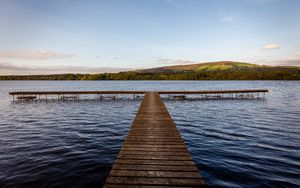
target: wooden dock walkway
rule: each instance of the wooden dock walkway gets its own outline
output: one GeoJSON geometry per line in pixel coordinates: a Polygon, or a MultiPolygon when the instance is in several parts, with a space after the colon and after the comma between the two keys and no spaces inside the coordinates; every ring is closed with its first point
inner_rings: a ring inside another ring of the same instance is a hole
{"type": "Polygon", "coordinates": [[[147,92],[132,125],[130,130],[113,166],[104,186],[106,188],[139,187],[143,188],[160,187],[203,187],[204,183],[195,164],[177,128],[162,100],[160,97],[158,92],[147,92]]]}

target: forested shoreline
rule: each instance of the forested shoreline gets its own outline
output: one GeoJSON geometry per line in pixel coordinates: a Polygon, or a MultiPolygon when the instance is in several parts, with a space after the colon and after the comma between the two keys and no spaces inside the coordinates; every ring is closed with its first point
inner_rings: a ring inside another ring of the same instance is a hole
{"type": "Polygon", "coordinates": [[[300,80],[300,68],[277,68],[258,68],[239,70],[227,70],[205,71],[189,71],[151,72],[142,72],[134,71],[114,73],[86,74],[64,74],[42,75],[16,75],[0,76],[0,80],[300,80]]]}

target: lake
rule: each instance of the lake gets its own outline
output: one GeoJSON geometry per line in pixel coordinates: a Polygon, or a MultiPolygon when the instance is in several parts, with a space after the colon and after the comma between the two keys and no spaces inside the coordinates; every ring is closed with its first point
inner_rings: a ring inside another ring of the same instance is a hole
{"type": "Polygon", "coordinates": [[[8,92],[12,91],[33,90],[194,90],[257,89],[268,88],[269,92],[264,100],[173,100],[163,99],[198,167],[203,178],[208,187],[300,187],[300,81],[0,81],[0,187],[101,187],[105,180],[125,138],[142,100],[89,100],[61,102],[63,101],[12,102],[8,92]]]}

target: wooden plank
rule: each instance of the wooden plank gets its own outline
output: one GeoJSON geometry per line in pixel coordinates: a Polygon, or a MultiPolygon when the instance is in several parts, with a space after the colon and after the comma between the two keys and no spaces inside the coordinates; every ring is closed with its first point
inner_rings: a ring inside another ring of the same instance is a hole
{"type": "Polygon", "coordinates": [[[190,156],[190,154],[185,152],[186,151],[172,151],[174,152],[166,151],[153,151],[155,152],[151,151],[134,151],[134,152],[131,150],[121,150],[119,154],[120,155],[142,155],[159,156],[190,156]]]}
{"type": "Polygon", "coordinates": [[[178,166],[182,166],[195,165],[194,161],[190,161],[174,160],[150,160],[144,159],[146,160],[129,159],[117,159],[116,158],[115,163],[122,164],[133,164],[150,165],[162,165],[171,166],[169,165],[178,166]]]}
{"type": "Polygon", "coordinates": [[[153,185],[155,186],[144,185],[140,185],[126,184],[128,185],[120,184],[110,184],[106,185],[106,188],[194,188],[190,186],[183,186],[185,187],[179,186],[159,186],[153,185]]]}
{"type": "Polygon", "coordinates": [[[202,187],[204,184],[197,168],[182,138],[175,124],[160,97],[158,93],[151,92],[153,93],[146,93],[143,101],[141,105],[130,130],[108,177],[104,186],[105,188],[114,187],[171,187],[202,187]]]}
{"type": "Polygon", "coordinates": [[[128,138],[124,143],[124,144],[137,143],[141,143],[145,144],[147,143],[152,144],[150,143],[159,144],[179,144],[183,141],[182,140],[173,138],[174,139],[163,138],[149,139],[147,138],[146,140],[138,139],[134,139],[128,138]]]}
{"type": "Polygon", "coordinates": [[[133,147],[140,148],[138,147],[143,148],[177,148],[186,149],[186,146],[184,145],[173,145],[157,144],[152,145],[136,144],[125,144],[127,143],[123,144],[123,147],[133,147]]]}
{"type": "Polygon", "coordinates": [[[128,137],[126,138],[133,139],[143,139],[141,138],[150,139],[154,139],[152,140],[158,139],[156,140],[163,139],[171,139],[169,140],[174,139],[182,139],[180,136],[176,135],[177,136],[173,136],[165,137],[163,138],[158,135],[134,135],[130,137],[128,137]]]}
{"type": "Polygon", "coordinates": [[[123,147],[121,150],[121,151],[125,150],[126,151],[138,151],[153,152],[165,152],[163,151],[168,152],[186,152],[186,149],[184,148],[148,148],[132,147],[126,147],[128,148],[123,147]]]}
{"type": "Polygon", "coordinates": [[[110,173],[111,176],[128,177],[148,177],[161,178],[159,177],[168,178],[199,178],[199,173],[197,172],[185,172],[159,171],[160,170],[142,171],[124,170],[117,170],[113,169],[110,173]]]}
{"type": "Polygon", "coordinates": [[[149,171],[164,171],[187,172],[199,172],[195,165],[188,166],[184,166],[184,168],[181,166],[163,165],[165,166],[157,165],[151,165],[133,164],[114,164],[112,169],[129,170],[149,171]]]}
{"type": "Polygon", "coordinates": [[[162,161],[163,160],[173,160],[188,161],[193,159],[189,156],[179,156],[167,155],[161,156],[163,155],[159,156],[147,155],[136,155],[132,154],[128,155],[124,154],[119,154],[118,157],[118,159],[126,159],[143,160],[158,160],[162,161]]]}
{"type": "Polygon", "coordinates": [[[119,177],[109,176],[106,181],[107,184],[124,184],[147,185],[157,185],[164,186],[162,185],[171,186],[188,186],[203,187],[204,185],[201,178],[168,178],[170,177],[164,178],[155,178],[135,177],[119,177]]]}
{"type": "Polygon", "coordinates": [[[182,141],[181,140],[173,141],[164,141],[160,140],[156,141],[142,140],[127,140],[123,143],[125,144],[129,144],[130,145],[134,144],[143,145],[182,145],[182,141]]]}

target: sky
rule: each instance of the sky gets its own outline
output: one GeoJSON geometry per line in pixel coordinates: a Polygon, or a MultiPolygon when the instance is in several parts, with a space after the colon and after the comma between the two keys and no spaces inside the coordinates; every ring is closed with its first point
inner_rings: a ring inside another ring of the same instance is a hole
{"type": "Polygon", "coordinates": [[[300,66],[300,0],[294,0],[42,0],[0,0],[0,75],[19,74],[88,73],[109,72],[115,72],[153,67],[219,61],[237,61],[268,65],[291,65],[300,66]]]}

